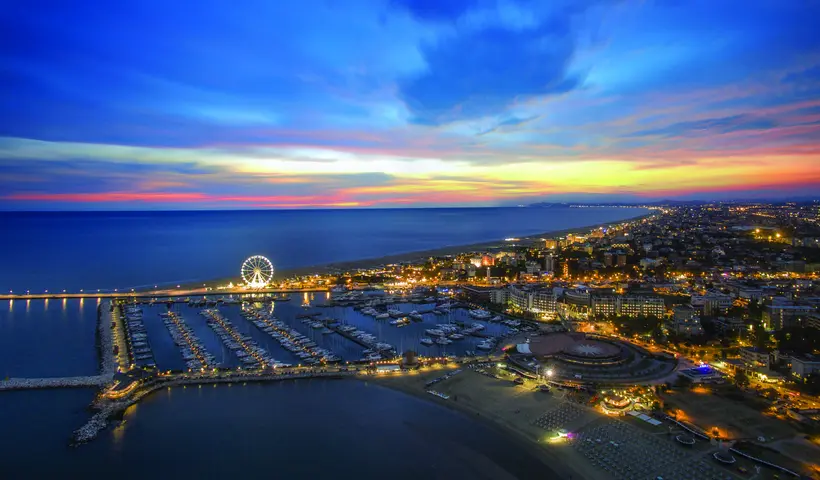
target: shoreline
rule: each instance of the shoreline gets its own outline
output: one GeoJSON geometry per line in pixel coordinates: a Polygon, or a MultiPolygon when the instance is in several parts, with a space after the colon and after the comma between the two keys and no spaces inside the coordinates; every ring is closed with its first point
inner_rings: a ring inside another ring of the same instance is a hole
{"type": "MultiPolygon", "coordinates": [[[[351,270],[398,263],[412,262],[430,257],[452,255],[477,250],[503,249],[507,247],[529,245],[546,237],[564,236],[568,234],[584,232],[602,227],[620,223],[638,221],[655,215],[654,209],[649,212],[615,221],[599,223],[585,226],[550,231],[519,237],[517,242],[507,242],[503,239],[484,241],[476,243],[446,246],[423,250],[418,250],[375,257],[370,257],[353,260],[336,262],[284,269],[276,272],[275,278],[282,279],[315,274],[325,274],[338,271],[342,272],[351,270]]],[[[195,285],[203,283],[216,284],[239,281],[238,276],[200,282],[195,285]]],[[[184,283],[182,288],[193,287],[195,283],[184,283]]]]}
{"type": "Polygon", "coordinates": [[[369,383],[445,408],[461,416],[466,420],[486,426],[509,440],[515,448],[516,447],[543,465],[546,471],[534,473],[541,477],[548,472],[564,479],[584,479],[583,473],[573,469],[557,451],[553,452],[543,447],[530,435],[511,424],[484,411],[457,402],[436,400],[424,390],[419,390],[398,382],[394,382],[395,378],[372,375],[352,375],[326,374],[328,375],[311,375],[263,379],[242,378],[210,380],[205,382],[189,381],[175,381],[150,386],[135,398],[100,408],[89,418],[87,423],[73,432],[70,446],[75,448],[95,440],[99,433],[112,427],[113,423],[123,420],[126,411],[132,406],[137,404],[165,388],[176,388],[199,384],[211,384],[215,386],[223,386],[233,384],[257,384],[263,386],[275,382],[307,380],[317,380],[321,381],[338,380],[358,381],[364,384],[369,383]]]}
{"type": "MultiPolygon", "coordinates": [[[[391,382],[389,377],[375,377],[371,379],[363,378],[355,378],[362,381],[373,380],[374,384],[432,403],[462,415],[469,420],[474,421],[486,426],[510,439],[515,445],[523,450],[529,455],[537,459],[548,469],[563,479],[576,479],[581,480],[585,478],[582,472],[575,469],[562,457],[561,452],[551,451],[542,447],[536,439],[508,422],[489,413],[462,403],[446,400],[438,400],[434,398],[424,390],[418,390],[398,382],[391,382]]],[[[538,475],[543,477],[543,472],[538,475]]]]}

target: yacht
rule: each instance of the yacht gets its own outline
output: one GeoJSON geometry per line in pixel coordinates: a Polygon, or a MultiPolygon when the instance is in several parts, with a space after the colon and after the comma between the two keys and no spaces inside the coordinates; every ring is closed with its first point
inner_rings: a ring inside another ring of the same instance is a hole
{"type": "Polygon", "coordinates": [[[453,340],[461,340],[465,338],[464,335],[463,335],[459,333],[454,333],[450,335],[449,338],[453,340]]]}
{"type": "Polygon", "coordinates": [[[473,318],[482,319],[488,319],[492,317],[491,313],[485,310],[481,309],[475,309],[469,311],[469,315],[473,317],[473,318]]]}
{"type": "Polygon", "coordinates": [[[444,332],[440,329],[427,329],[426,328],[425,333],[432,336],[441,337],[445,335],[444,332]]]}
{"type": "Polygon", "coordinates": [[[408,316],[412,319],[418,321],[424,320],[423,319],[423,315],[419,313],[415,310],[413,310],[408,316]]]}
{"type": "Polygon", "coordinates": [[[383,313],[375,315],[375,318],[381,320],[390,318],[390,314],[388,313],[383,313]]]}
{"type": "Polygon", "coordinates": [[[403,317],[398,319],[389,321],[389,324],[394,325],[399,327],[404,326],[410,324],[410,320],[406,317],[403,317]]]}
{"type": "Polygon", "coordinates": [[[452,343],[453,342],[445,337],[438,337],[435,341],[436,344],[443,345],[447,345],[452,343]]]}
{"type": "Polygon", "coordinates": [[[471,327],[477,331],[483,330],[486,328],[483,324],[477,323],[473,323],[471,327]]]}
{"type": "Polygon", "coordinates": [[[388,315],[393,317],[402,316],[404,315],[402,311],[396,308],[389,308],[387,311],[388,315]]]}
{"type": "Polygon", "coordinates": [[[419,343],[426,346],[430,346],[434,343],[432,339],[428,337],[424,337],[420,339],[419,343]]]}
{"type": "Polygon", "coordinates": [[[476,348],[480,350],[492,350],[494,347],[492,343],[492,342],[485,340],[476,345],[476,348]]]}

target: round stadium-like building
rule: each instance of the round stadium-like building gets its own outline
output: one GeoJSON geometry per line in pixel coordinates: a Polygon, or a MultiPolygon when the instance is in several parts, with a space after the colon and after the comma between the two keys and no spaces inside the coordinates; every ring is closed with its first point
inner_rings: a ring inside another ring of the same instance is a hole
{"type": "Polygon", "coordinates": [[[528,343],[520,344],[506,351],[511,360],[523,367],[542,368],[558,379],[570,380],[580,382],[627,383],[658,378],[669,374],[676,368],[677,360],[655,355],[643,348],[616,338],[573,332],[567,333],[551,333],[530,338],[528,343]]]}

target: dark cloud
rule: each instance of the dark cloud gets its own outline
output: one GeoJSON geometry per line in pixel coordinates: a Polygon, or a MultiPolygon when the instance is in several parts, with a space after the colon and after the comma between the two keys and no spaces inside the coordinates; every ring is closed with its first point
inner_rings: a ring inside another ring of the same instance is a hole
{"type": "Polygon", "coordinates": [[[455,21],[465,13],[480,3],[479,0],[393,0],[393,4],[407,10],[415,17],[420,20],[427,21],[455,21]]]}
{"type": "Polygon", "coordinates": [[[650,129],[635,132],[627,136],[661,136],[665,137],[688,136],[707,134],[724,134],[738,131],[755,130],[765,130],[777,127],[779,125],[774,120],[746,115],[736,115],[732,116],[675,123],[660,128],[650,129]]]}
{"type": "Polygon", "coordinates": [[[539,95],[563,93],[576,87],[580,80],[569,75],[567,69],[574,52],[574,42],[568,31],[568,18],[554,20],[534,30],[514,31],[498,28],[465,33],[424,48],[424,55],[430,69],[424,75],[401,83],[401,95],[419,123],[435,124],[497,113],[518,98],[539,95]]]}
{"type": "Polygon", "coordinates": [[[512,116],[502,120],[492,127],[481,132],[477,134],[478,136],[485,135],[490,133],[495,132],[506,127],[515,127],[523,125],[538,119],[541,116],[537,115],[531,115],[533,116],[524,117],[512,116]]]}

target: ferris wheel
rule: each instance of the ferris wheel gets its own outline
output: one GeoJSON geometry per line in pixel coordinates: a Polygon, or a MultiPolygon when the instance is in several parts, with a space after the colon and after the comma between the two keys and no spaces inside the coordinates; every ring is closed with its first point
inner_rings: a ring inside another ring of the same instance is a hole
{"type": "Polygon", "coordinates": [[[251,288],[263,288],[272,280],[274,272],[274,268],[271,262],[266,257],[259,255],[255,255],[245,260],[241,267],[241,276],[246,285],[251,288]]]}

